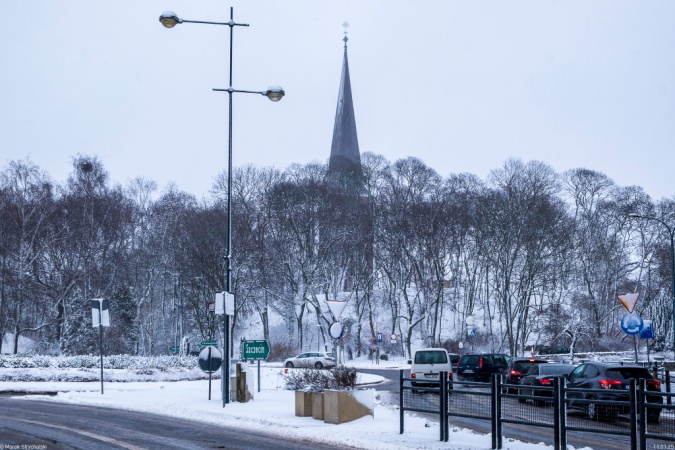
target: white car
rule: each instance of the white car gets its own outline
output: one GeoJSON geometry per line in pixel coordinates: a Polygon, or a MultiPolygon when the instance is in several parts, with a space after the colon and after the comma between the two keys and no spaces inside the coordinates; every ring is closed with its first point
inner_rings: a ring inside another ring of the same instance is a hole
{"type": "MultiPolygon", "coordinates": [[[[430,387],[439,387],[438,383],[440,372],[447,372],[448,376],[448,382],[452,382],[453,373],[452,370],[451,358],[446,350],[442,348],[424,348],[416,351],[412,360],[409,359],[411,378],[416,381],[411,381],[411,386],[430,387]]],[[[452,390],[452,384],[448,387],[452,390]]]]}
{"type": "Polygon", "coordinates": [[[333,353],[319,352],[305,352],[295,357],[289,358],[284,361],[284,366],[288,368],[301,367],[312,367],[316,369],[330,368],[335,367],[335,361],[333,353]]]}

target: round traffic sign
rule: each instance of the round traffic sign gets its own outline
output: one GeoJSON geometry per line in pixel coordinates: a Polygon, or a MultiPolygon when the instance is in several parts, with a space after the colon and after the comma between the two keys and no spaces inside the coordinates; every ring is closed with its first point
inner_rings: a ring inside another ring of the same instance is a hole
{"type": "Polygon", "coordinates": [[[214,373],[220,368],[222,360],[220,351],[216,347],[208,346],[202,350],[199,354],[198,362],[199,362],[200,369],[206,373],[214,373]]]}
{"type": "Polygon", "coordinates": [[[344,330],[342,326],[339,322],[334,322],[329,328],[329,335],[334,339],[339,339],[343,336],[344,332],[344,330]]]}
{"type": "Polygon", "coordinates": [[[470,327],[474,325],[475,323],[475,317],[472,315],[468,315],[465,320],[466,325],[467,325],[470,327]]]}
{"type": "Polygon", "coordinates": [[[639,333],[643,326],[643,320],[637,313],[633,312],[624,316],[621,321],[621,326],[624,332],[629,335],[634,335],[639,333]]]}
{"type": "Polygon", "coordinates": [[[464,345],[463,342],[460,341],[458,345],[459,348],[462,349],[464,345]]]}

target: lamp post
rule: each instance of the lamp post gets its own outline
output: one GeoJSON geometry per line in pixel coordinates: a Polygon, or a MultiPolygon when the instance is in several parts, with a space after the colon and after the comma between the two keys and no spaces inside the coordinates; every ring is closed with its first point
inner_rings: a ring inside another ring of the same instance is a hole
{"type": "MultiPolygon", "coordinates": [[[[189,23],[208,24],[230,26],[229,65],[229,87],[225,89],[212,89],[216,91],[223,91],[229,93],[229,122],[228,155],[227,202],[227,247],[225,277],[225,291],[231,294],[232,249],[232,171],[232,94],[236,92],[241,93],[251,93],[264,95],[273,102],[278,102],[286,94],[280,86],[271,86],[265,91],[235,90],[232,86],[232,80],[233,30],[235,26],[250,26],[247,24],[235,23],[233,19],[233,8],[230,7],[230,22],[193,21],[179,18],[173,11],[167,11],[160,15],[159,20],[165,28],[172,28],[178,24],[189,23]]],[[[230,378],[229,374],[230,364],[230,355],[229,316],[225,312],[223,316],[224,336],[224,363],[221,368],[221,373],[223,381],[223,407],[230,402],[230,378]]]]}
{"type": "Polygon", "coordinates": [[[656,217],[650,216],[641,215],[636,213],[632,213],[627,216],[630,218],[637,218],[641,219],[654,220],[660,223],[665,226],[668,232],[670,238],[671,260],[671,270],[672,286],[673,320],[673,335],[674,343],[673,350],[675,355],[675,255],[674,238],[675,228],[671,227],[664,221],[656,217]]]}

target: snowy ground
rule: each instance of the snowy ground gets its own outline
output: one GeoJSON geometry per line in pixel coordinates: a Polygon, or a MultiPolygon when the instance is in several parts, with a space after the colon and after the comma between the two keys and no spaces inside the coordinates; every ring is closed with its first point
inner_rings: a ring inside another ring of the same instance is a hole
{"type": "MultiPolygon", "coordinates": [[[[208,401],[208,381],[204,381],[106,382],[104,386],[104,395],[100,394],[100,382],[32,382],[10,381],[0,382],[0,391],[59,392],[56,396],[34,395],[23,397],[28,401],[36,399],[58,402],[97,405],[179,417],[217,425],[225,424],[229,427],[236,427],[261,433],[339,445],[373,449],[490,449],[491,435],[479,435],[465,429],[451,428],[449,444],[438,441],[439,425],[410,413],[405,418],[405,434],[399,435],[399,414],[396,407],[380,403],[375,396],[375,417],[367,417],[345,424],[333,425],[309,418],[294,416],[294,392],[283,389],[285,370],[278,364],[264,364],[261,370],[261,393],[254,389],[255,400],[247,403],[232,403],[223,408],[220,398],[220,380],[214,380],[212,386],[212,400],[208,401]]],[[[504,448],[515,450],[543,450],[551,446],[528,444],[504,438],[504,448]]],[[[385,362],[375,365],[368,361],[354,361],[354,366],[398,369],[405,366],[405,360],[385,362]]],[[[376,375],[360,374],[358,383],[364,385],[380,382],[382,378],[376,375]]],[[[257,370],[252,366],[253,378],[257,380],[257,370]]],[[[30,369],[56,371],[60,369],[30,369]]],[[[376,392],[370,387],[374,397],[376,392]]]]}

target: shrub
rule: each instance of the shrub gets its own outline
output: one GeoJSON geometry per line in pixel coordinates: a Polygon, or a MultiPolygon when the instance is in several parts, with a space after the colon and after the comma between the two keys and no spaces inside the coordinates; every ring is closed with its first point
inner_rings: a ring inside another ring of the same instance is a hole
{"type": "MultiPolygon", "coordinates": [[[[100,368],[100,355],[54,356],[27,354],[25,355],[0,355],[0,368],[46,368],[50,367],[59,368],[90,369],[100,368]]],[[[164,373],[169,369],[191,369],[197,367],[197,359],[187,356],[161,356],[149,357],[125,355],[112,355],[103,357],[103,369],[123,369],[140,370],[153,369],[164,373]]]]}
{"type": "Polygon", "coordinates": [[[357,375],[355,368],[351,367],[340,366],[330,370],[322,370],[308,369],[294,370],[289,373],[286,378],[286,389],[307,392],[313,392],[320,393],[327,389],[338,390],[350,390],[355,388],[357,375]]]}

